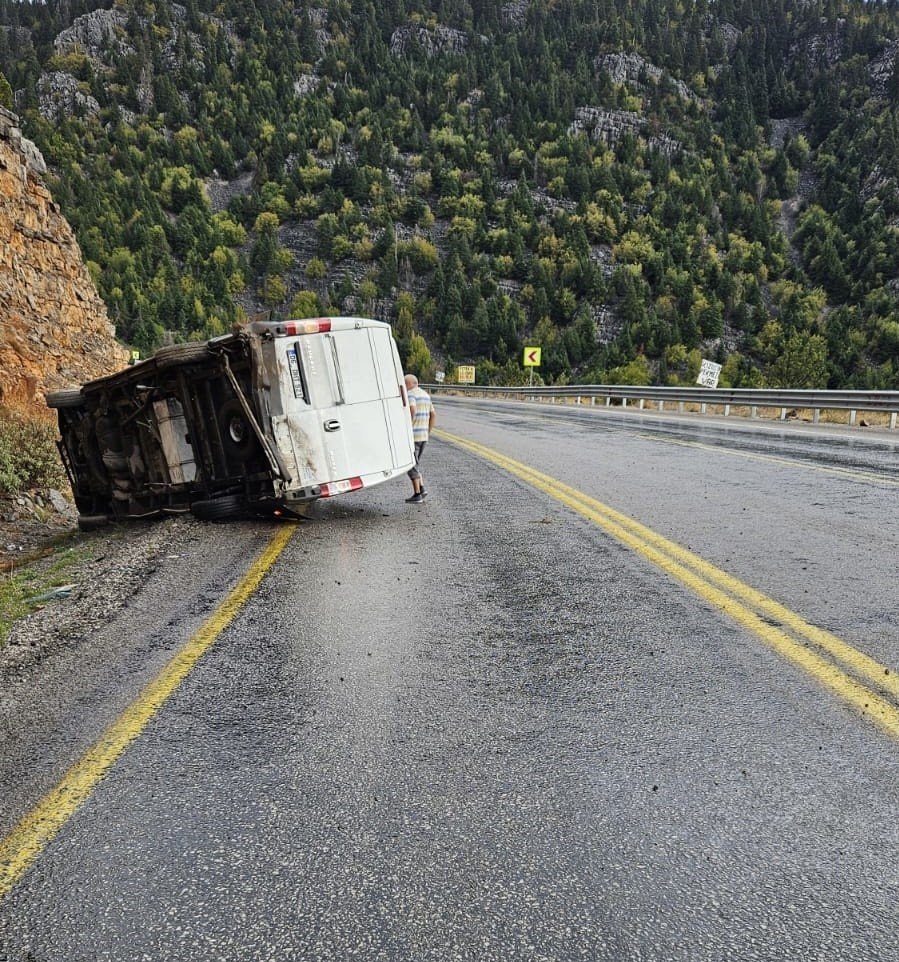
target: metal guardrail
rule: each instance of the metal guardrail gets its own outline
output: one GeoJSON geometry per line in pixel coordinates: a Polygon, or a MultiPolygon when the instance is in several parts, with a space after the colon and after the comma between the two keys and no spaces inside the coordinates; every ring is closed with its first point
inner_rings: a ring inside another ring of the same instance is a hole
{"type": "Polygon", "coordinates": [[[656,404],[658,412],[664,410],[674,404],[683,413],[688,405],[698,405],[702,414],[708,413],[709,408],[723,409],[724,416],[730,416],[735,408],[748,411],[751,418],[758,417],[761,409],[779,410],[779,420],[786,420],[790,411],[812,411],[814,423],[818,423],[823,411],[849,411],[849,425],[856,425],[858,412],[879,412],[889,415],[889,429],[896,429],[899,412],[899,391],[840,391],[772,389],[714,389],[699,387],[663,387],[620,385],[589,385],[496,387],[471,385],[430,384],[425,386],[429,392],[454,393],[525,400],[564,400],[595,405],[599,399],[608,407],[616,403],[626,407],[635,402],[642,411],[648,402],[656,404]]]}

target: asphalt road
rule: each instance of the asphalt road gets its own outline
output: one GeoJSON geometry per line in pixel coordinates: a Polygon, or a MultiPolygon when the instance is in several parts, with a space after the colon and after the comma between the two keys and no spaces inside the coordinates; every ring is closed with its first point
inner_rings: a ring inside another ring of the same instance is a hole
{"type": "MultiPolygon", "coordinates": [[[[899,958],[899,740],[767,642],[763,627],[754,630],[553,495],[446,440],[446,434],[474,440],[545,473],[649,528],[884,666],[899,669],[896,574],[896,444],[888,435],[839,441],[837,432],[711,425],[648,417],[437,400],[442,434],[427,447],[424,466],[430,497],[422,506],[405,505],[406,483],[392,483],[322,505],[296,532],[249,600],[0,903],[0,961],[91,962],[102,960],[472,960],[653,960],[893,960],[899,958]]],[[[263,525],[199,525],[178,558],[157,567],[128,608],[94,637],[71,642],[128,664],[91,674],[91,698],[73,698],[72,671],[59,679],[52,724],[34,711],[0,749],[0,787],[16,785],[31,751],[44,775],[27,780],[4,816],[7,829],[53,774],[193,632],[271,534],[263,525]]],[[[40,672],[33,674],[34,700],[50,699],[40,672]]]]}

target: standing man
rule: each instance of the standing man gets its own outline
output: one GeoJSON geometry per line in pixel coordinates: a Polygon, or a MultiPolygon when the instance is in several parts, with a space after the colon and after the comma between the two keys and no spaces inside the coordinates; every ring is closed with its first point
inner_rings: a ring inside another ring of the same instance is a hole
{"type": "Polygon", "coordinates": [[[415,463],[408,473],[413,485],[413,495],[405,500],[409,503],[421,503],[427,495],[420,470],[420,460],[436,418],[434,407],[430,397],[419,385],[416,375],[406,374],[405,383],[412,422],[415,459],[415,463]]]}

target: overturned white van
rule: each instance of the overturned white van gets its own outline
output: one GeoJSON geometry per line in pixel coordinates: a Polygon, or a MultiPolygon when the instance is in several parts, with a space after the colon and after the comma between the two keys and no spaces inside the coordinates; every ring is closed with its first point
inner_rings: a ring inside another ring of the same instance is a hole
{"type": "Polygon", "coordinates": [[[237,332],[205,342],[169,346],[119,373],[47,395],[47,404],[58,411],[61,456],[69,476],[83,529],[116,519],[190,510],[203,519],[220,519],[246,512],[301,515],[311,501],[374,485],[405,473],[415,461],[403,370],[389,324],[365,318],[337,317],[279,322],[253,322],[237,332]]]}

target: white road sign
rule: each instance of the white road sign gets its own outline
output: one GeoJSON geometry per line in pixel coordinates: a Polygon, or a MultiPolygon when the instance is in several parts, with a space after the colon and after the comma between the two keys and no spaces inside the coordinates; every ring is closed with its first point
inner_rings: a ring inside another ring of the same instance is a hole
{"type": "Polygon", "coordinates": [[[719,375],[723,365],[704,359],[703,359],[696,383],[709,388],[716,388],[718,383],[719,375]]]}

